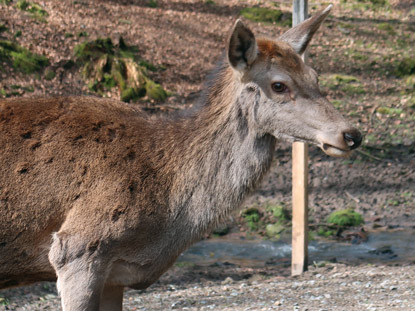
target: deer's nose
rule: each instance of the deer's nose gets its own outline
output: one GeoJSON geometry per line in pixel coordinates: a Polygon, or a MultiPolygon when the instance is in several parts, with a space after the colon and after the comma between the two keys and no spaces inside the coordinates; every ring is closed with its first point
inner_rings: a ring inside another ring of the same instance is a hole
{"type": "Polygon", "coordinates": [[[356,129],[352,129],[348,131],[343,133],[343,136],[346,143],[349,146],[350,150],[357,149],[355,148],[359,147],[362,141],[362,136],[360,132],[356,129]]]}

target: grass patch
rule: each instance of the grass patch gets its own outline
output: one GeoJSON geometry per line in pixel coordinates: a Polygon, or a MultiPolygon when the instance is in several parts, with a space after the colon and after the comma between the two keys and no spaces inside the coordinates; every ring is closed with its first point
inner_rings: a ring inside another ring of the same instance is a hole
{"type": "Polygon", "coordinates": [[[266,205],[265,209],[268,215],[267,220],[265,221],[269,223],[265,226],[265,235],[269,238],[276,240],[280,239],[280,234],[287,228],[287,224],[290,220],[290,216],[287,210],[283,204],[278,204],[276,205],[266,205]]]}
{"type": "Polygon", "coordinates": [[[332,236],[336,234],[336,230],[328,229],[327,229],[323,227],[319,227],[317,231],[317,235],[322,236],[327,238],[332,236]]]}
{"type": "Polygon", "coordinates": [[[3,297],[0,297],[0,306],[8,306],[10,303],[8,299],[3,297]]]}
{"type": "Polygon", "coordinates": [[[352,49],[350,49],[344,54],[350,56],[353,60],[362,61],[367,61],[369,59],[368,55],[362,53],[362,52],[352,49]]]}
{"type": "Polygon", "coordinates": [[[415,90],[415,74],[413,74],[409,76],[405,79],[405,85],[409,88],[407,89],[414,90],[415,90]]]}
{"type": "Polygon", "coordinates": [[[21,10],[30,13],[33,18],[43,21],[47,21],[46,20],[45,18],[49,15],[46,10],[43,9],[39,4],[22,0],[20,0],[16,3],[16,7],[21,10]]]}
{"type": "Polygon", "coordinates": [[[322,86],[323,86],[335,91],[340,91],[350,96],[363,94],[366,92],[362,84],[359,79],[353,76],[349,75],[334,74],[327,76],[322,76],[321,82],[322,86]]]}
{"type": "Polygon", "coordinates": [[[359,0],[351,2],[352,1],[346,0],[341,0],[341,3],[350,7],[355,10],[378,10],[383,9],[389,10],[390,6],[388,0],[359,0]]]}
{"type": "Polygon", "coordinates": [[[191,262],[179,261],[181,262],[176,262],[175,265],[176,267],[181,268],[190,267],[190,268],[195,266],[195,264],[191,262]]]}
{"type": "Polygon", "coordinates": [[[41,71],[45,67],[49,64],[48,59],[44,56],[35,54],[24,48],[10,41],[4,40],[0,40],[0,60],[9,64],[15,69],[26,74],[30,74],[41,71]]]}
{"type": "Polygon", "coordinates": [[[346,209],[344,210],[336,211],[330,214],[328,218],[327,219],[327,223],[342,227],[349,227],[358,226],[364,223],[364,221],[362,215],[356,212],[351,209],[346,209]]]}
{"type": "Polygon", "coordinates": [[[395,68],[395,73],[398,77],[402,77],[415,74],[415,57],[411,56],[413,57],[406,57],[396,62],[395,64],[396,70],[395,68]]]}
{"type": "Polygon", "coordinates": [[[4,24],[0,24],[0,33],[7,31],[8,31],[8,26],[7,28],[4,24]]]}
{"type": "Polygon", "coordinates": [[[291,26],[292,22],[291,16],[286,16],[281,10],[257,7],[251,8],[245,8],[240,11],[240,14],[245,18],[256,22],[260,22],[278,24],[285,26],[291,26]]]}
{"type": "Polygon", "coordinates": [[[157,1],[153,0],[149,0],[147,4],[148,7],[153,8],[157,8],[158,6],[158,5],[157,1]]]}
{"type": "Polygon", "coordinates": [[[340,236],[341,232],[345,229],[358,226],[364,223],[362,215],[358,213],[351,209],[346,209],[344,210],[336,211],[330,214],[327,219],[327,224],[320,225],[316,231],[317,235],[328,238],[334,236],[340,236]]]}
{"type": "Polygon", "coordinates": [[[381,23],[379,24],[378,24],[377,28],[380,30],[385,31],[390,35],[395,35],[396,33],[396,32],[393,26],[389,23],[381,23]]]}
{"type": "Polygon", "coordinates": [[[399,108],[381,107],[380,107],[376,109],[376,112],[385,115],[399,115],[404,112],[403,111],[403,110],[399,108]]]}
{"type": "Polygon", "coordinates": [[[281,235],[290,225],[291,216],[283,203],[273,204],[266,203],[266,204],[259,206],[250,207],[241,212],[241,221],[247,228],[248,232],[254,232],[266,238],[277,240],[281,238],[281,235]]]}
{"type": "Polygon", "coordinates": [[[268,205],[266,206],[266,210],[267,212],[271,212],[273,217],[276,218],[277,221],[281,222],[285,222],[290,220],[290,218],[288,212],[285,207],[281,204],[276,204],[278,205],[268,205]]]}
{"type": "Polygon", "coordinates": [[[89,35],[86,31],[82,31],[78,33],[78,36],[79,38],[84,37],[88,37],[89,35]]]}
{"type": "Polygon", "coordinates": [[[33,86],[29,86],[13,85],[8,85],[10,86],[0,89],[0,94],[2,97],[21,96],[26,93],[32,93],[35,91],[34,90],[33,86]]]}
{"type": "MultiPolygon", "coordinates": [[[[147,67],[151,67],[149,63],[144,62],[147,66],[140,65],[143,61],[138,58],[138,51],[135,47],[127,46],[123,39],[121,38],[118,45],[114,45],[110,38],[101,38],[96,40],[86,42],[76,46],[74,52],[76,59],[82,66],[82,74],[87,83],[90,90],[99,93],[112,89],[116,87],[119,89],[121,100],[128,102],[146,96],[157,101],[162,101],[169,95],[161,86],[150,79],[147,75],[147,67]]],[[[152,66],[152,69],[156,70],[156,66],[152,66]]]]}
{"type": "Polygon", "coordinates": [[[258,230],[260,224],[259,223],[261,217],[258,209],[254,207],[252,207],[243,211],[242,215],[250,231],[254,231],[258,230]]]}
{"type": "Polygon", "coordinates": [[[45,79],[49,81],[53,79],[54,77],[55,79],[56,73],[54,71],[50,70],[46,70],[45,74],[44,78],[45,76],[45,79]]]}

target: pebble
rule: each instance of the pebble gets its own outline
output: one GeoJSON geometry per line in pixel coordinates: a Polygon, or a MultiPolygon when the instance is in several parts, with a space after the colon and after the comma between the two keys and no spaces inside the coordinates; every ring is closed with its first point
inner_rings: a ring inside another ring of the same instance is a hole
{"type": "Polygon", "coordinates": [[[223,280],[221,284],[223,285],[226,285],[234,283],[234,280],[230,277],[226,277],[224,281],[223,280]]]}

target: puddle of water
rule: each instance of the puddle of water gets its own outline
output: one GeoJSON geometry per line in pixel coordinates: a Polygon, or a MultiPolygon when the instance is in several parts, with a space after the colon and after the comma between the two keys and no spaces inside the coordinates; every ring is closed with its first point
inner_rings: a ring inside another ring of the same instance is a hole
{"type": "MultiPolygon", "coordinates": [[[[368,241],[359,244],[355,244],[327,241],[311,241],[309,245],[309,262],[317,261],[332,260],[335,258],[338,262],[347,262],[351,263],[368,262],[415,261],[415,231],[397,231],[395,232],[376,232],[370,233],[368,241]]],[[[230,240],[226,239],[217,239],[205,240],[195,244],[180,256],[178,262],[191,262],[199,264],[210,264],[214,262],[228,262],[241,265],[248,264],[263,264],[270,261],[275,263],[280,262],[287,262],[291,255],[291,244],[283,241],[275,242],[264,240],[230,240]]]]}

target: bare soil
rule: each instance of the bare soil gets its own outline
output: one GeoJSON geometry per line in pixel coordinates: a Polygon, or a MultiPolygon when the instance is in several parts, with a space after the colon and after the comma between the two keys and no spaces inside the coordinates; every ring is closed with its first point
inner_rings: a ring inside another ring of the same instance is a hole
{"type": "MultiPolygon", "coordinates": [[[[363,2],[342,2],[335,0],[333,12],[317,34],[310,49],[310,63],[320,73],[323,90],[342,112],[347,115],[366,135],[362,148],[349,159],[334,159],[326,156],[314,147],[310,147],[310,223],[322,223],[332,211],[351,207],[363,215],[367,232],[373,229],[415,228],[415,91],[405,83],[406,78],[394,74],[395,67],[403,58],[414,55],[415,37],[415,9],[413,1],[391,1],[388,7],[368,10],[352,6],[363,2]],[[353,75],[360,82],[350,89],[332,83],[332,74],[353,75]],[[393,27],[389,32],[378,26],[385,23],[393,27]]],[[[52,80],[45,79],[44,73],[28,75],[17,72],[7,64],[0,64],[0,90],[6,90],[6,97],[12,89],[19,89],[17,96],[62,95],[93,95],[82,79],[77,66],[65,70],[64,65],[73,58],[73,49],[76,44],[101,37],[110,37],[116,41],[121,35],[128,44],[137,46],[143,59],[155,65],[159,69],[149,75],[173,94],[167,101],[160,103],[144,99],[136,104],[152,112],[163,113],[191,106],[203,84],[203,79],[214,66],[224,50],[227,33],[242,8],[260,4],[257,0],[237,1],[156,0],[157,6],[152,8],[147,0],[44,1],[38,1],[49,15],[44,22],[16,8],[15,1],[8,5],[0,4],[0,22],[9,29],[0,36],[15,41],[34,52],[47,56],[50,62],[48,69],[57,73],[52,80]],[[22,91],[27,86],[33,86],[34,92],[22,91]],[[15,37],[20,30],[23,35],[15,37]]],[[[287,277],[289,269],[278,267],[194,267],[172,269],[155,285],[143,293],[129,290],[125,302],[128,310],[293,310],[411,310],[415,303],[414,293],[415,283],[413,266],[362,266],[352,267],[335,264],[322,268],[318,268],[298,278],[287,277]]],[[[271,171],[262,184],[247,201],[245,207],[282,202],[290,209],[291,203],[291,172],[290,145],[282,142],[277,148],[271,171]]],[[[50,282],[34,286],[0,292],[0,310],[60,310],[54,287],[50,282]]],[[[245,21],[257,35],[275,38],[289,28],[277,25],[245,21]]],[[[246,229],[236,214],[228,221],[236,228],[246,229]]],[[[291,11],[291,2],[278,2],[279,8],[286,12],[291,11]]],[[[323,4],[311,3],[311,14],[323,8],[323,4]]],[[[262,1],[260,6],[272,8],[275,1],[262,1]]],[[[105,95],[115,97],[120,96],[115,90],[105,95]]]]}

